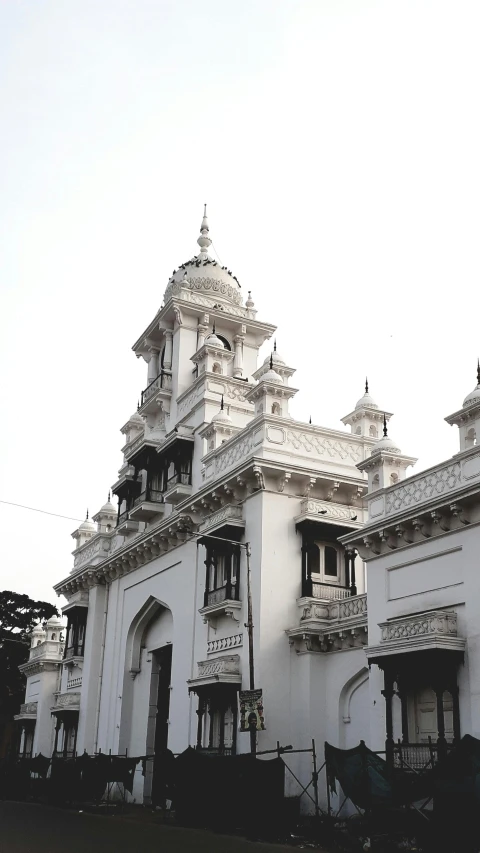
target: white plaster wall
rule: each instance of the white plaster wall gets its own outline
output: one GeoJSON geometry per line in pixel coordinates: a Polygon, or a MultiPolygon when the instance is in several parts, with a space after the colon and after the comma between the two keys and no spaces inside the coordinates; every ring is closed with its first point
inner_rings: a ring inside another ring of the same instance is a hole
{"type": "MultiPolygon", "coordinates": [[[[55,704],[54,695],[57,691],[59,687],[59,671],[56,667],[55,669],[46,669],[41,673],[38,697],[37,716],[33,744],[32,753],[35,754],[41,753],[45,756],[50,757],[53,749],[53,742],[55,721],[51,714],[51,708],[55,704]]],[[[35,701],[34,696],[31,701],[35,701]]]]}

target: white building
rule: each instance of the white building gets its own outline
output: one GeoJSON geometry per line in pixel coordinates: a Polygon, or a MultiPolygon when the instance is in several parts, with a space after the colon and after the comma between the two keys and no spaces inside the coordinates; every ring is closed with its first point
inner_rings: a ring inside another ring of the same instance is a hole
{"type": "MultiPolygon", "coordinates": [[[[462,731],[480,730],[472,705],[472,664],[478,620],[465,601],[475,610],[475,572],[467,573],[476,534],[474,491],[480,487],[480,456],[470,430],[480,428],[480,398],[450,419],[461,426],[462,454],[444,465],[399,484],[413,460],[401,455],[388,438],[378,438],[391,416],[378,408],[367,390],[343,422],[351,431],[327,429],[293,420],[288,407],[297,390],[289,384],[294,372],[276,350],[258,367],[258,349],[276,330],[258,318],[250,292],[244,303],[236,277],[207,254],[211,241],[205,215],[198,241],[201,253],[175,270],[165,290],[164,304],[132,347],[147,364],[146,386],[138,409],[123,426],[123,462],[113,488],[119,511],[109,501],[75,532],[74,569],[54,588],[67,599],[67,643],[39,634],[24,670],[27,677],[26,701],[20,715],[34,752],[71,751],[153,754],[166,746],[177,754],[189,745],[225,753],[249,751],[249,736],[238,731],[238,691],[249,687],[247,615],[246,542],[250,543],[254,638],[255,686],[263,689],[266,729],[257,733],[258,751],[289,743],[298,749],[310,747],[313,737],[321,753],[325,739],[341,747],[353,747],[362,738],[379,749],[385,742],[385,704],[377,665],[369,672],[367,654],[376,664],[406,652],[447,654],[451,673],[469,642],[469,662],[459,678],[462,731]],[[365,589],[364,558],[368,563],[369,611],[365,589]]],[[[145,778],[137,772],[133,793],[138,802],[155,800],[154,761],[150,761],[145,778]]],[[[311,756],[291,756],[289,764],[306,784],[311,770],[311,756]]],[[[414,693],[407,714],[421,714],[425,695],[414,693]]],[[[393,691],[394,670],[388,672],[387,689],[393,691]]]]}

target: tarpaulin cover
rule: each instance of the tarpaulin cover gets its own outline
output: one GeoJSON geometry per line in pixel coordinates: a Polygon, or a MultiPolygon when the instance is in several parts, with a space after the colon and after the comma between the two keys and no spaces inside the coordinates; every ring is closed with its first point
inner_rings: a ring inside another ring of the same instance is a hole
{"type": "Polygon", "coordinates": [[[359,808],[366,809],[404,805],[431,795],[433,788],[431,772],[420,775],[408,773],[401,770],[392,771],[383,758],[371,751],[362,740],[359,745],[349,750],[342,750],[325,743],[325,753],[328,781],[331,790],[336,793],[335,779],[339,782],[344,794],[359,808]]]}
{"type": "Polygon", "coordinates": [[[208,755],[190,747],[175,759],[175,784],[174,807],[181,820],[199,825],[230,826],[265,826],[277,824],[282,813],[284,790],[285,765],[281,759],[261,760],[250,755],[228,756],[208,755]]]}

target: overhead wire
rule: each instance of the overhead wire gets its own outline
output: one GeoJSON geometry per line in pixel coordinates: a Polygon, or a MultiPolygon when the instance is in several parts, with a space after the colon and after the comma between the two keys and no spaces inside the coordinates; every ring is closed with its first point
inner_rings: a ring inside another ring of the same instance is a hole
{"type": "Polygon", "coordinates": [[[37,512],[48,515],[62,518],[73,521],[80,522],[84,519],[80,519],[63,515],[61,514],[48,511],[41,509],[15,503],[10,501],[0,500],[0,503],[21,508],[28,510],[37,512]]]}

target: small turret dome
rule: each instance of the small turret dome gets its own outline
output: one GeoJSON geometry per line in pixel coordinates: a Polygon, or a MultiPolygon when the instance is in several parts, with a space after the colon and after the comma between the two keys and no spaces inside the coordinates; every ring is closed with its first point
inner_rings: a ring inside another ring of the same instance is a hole
{"type": "Polygon", "coordinates": [[[387,436],[384,436],[375,444],[371,454],[372,456],[377,454],[383,452],[394,454],[400,454],[401,452],[400,448],[398,447],[392,439],[387,436]]]}
{"type": "Polygon", "coordinates": [[[480,404],[480,360],[477,363],[477,385],[469,395],[464,399],[463,404],[463,408],[469,407],[475,404],[480,404]]]}
{"type": "Polygon", "coordinates": [[[33,629],[31,633],[33,635],[44,635],[45,633],[42,623],[38,623],[33,629]]]}
{"type": "Polygon", "coordinates": [[[117,513],[117,509],[115,507],[112,503],[110,497],[110,493],[109,493],[107,502],[103,505],[97,514],[97,515],[102,514],[108,514],[112,515],[117,513]]]}
{"type": "Polygon", "coordinates": [[[224,344],[220,338],[216,334],[214,330],[213,333],[207,336],[205,340],[205,344],[223,349],[225,349],[224,344]]]}
{"type": "Polygon", "coordinates": [[[279,384],[283,384],[283,381],[280,375],[272,367],[260,377],[260,382],[266,382],[279,384]]]}
{"type": "Polygon", "coordinates": [[[132,423],[138,424],[138,425],[143,427],[144,426],[144,422],[142,417],[137,413],[139,412],[135,412],[129,419],[129,422],[132,423]]]}
{"type": "Polygon", "coordinates": [[[232,419],[225,410],[224,405],[224,398],[222,393],[220,411],[215,415],[214,415],[212,419],[212,423],[228,424],[232,424],[232,419]]]}
{"type": "Polygon", "coordinates": [[[97,530],[95,523],[89,519],[87,510],[87,515],[85,520],[79,526],[78,530],[82,532],[96,532],[97,530]]]}
{"type": "Polygon", "coordinates": [[[50,617],[46,624],[48,629],[49,628],[55,628],[59,627],[61,628],[65,627],[63,626],[61,618],[55,615],[51,616],[53,617],[50,617]]]}
{"type": "Polygon", "coordinates": [[[356,402],[355,409],[367,408],[371,408],[378,409],[379,408],[372,397],[369,392],[368,383],[368,379],[366,379],[365,386],[365,390],[364,395],[356,402]]]}
{"type": "Polygon", "coordinates": [[[271,361],[273,365],[285,366],[286,362],[277,351],[276,346],[276,341],[274,344],[274,349],[271,355],[266,357],[264,361],[264,365],[270,363],[271,361]]]}

